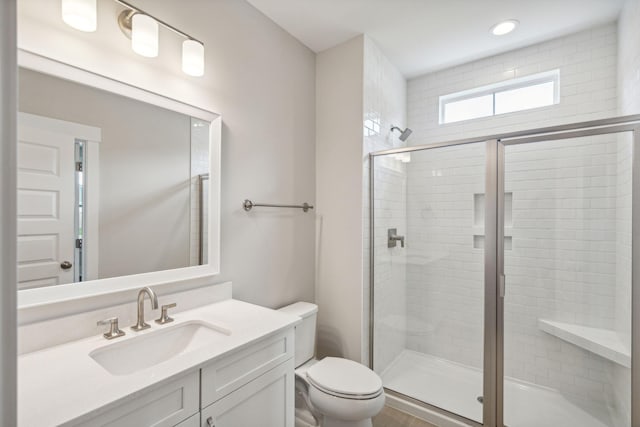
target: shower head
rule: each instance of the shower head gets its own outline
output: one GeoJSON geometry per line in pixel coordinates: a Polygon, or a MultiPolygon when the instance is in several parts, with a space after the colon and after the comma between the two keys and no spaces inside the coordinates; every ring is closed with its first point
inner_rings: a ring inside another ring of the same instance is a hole
{"type": "Polygon", "coordinates": [[[397,130],[401,133],[399,137],[400,140],[404,142],[405,141],[407,140],[410,135],[411,135],[412,131],[411,129],[407,127],[406,129],[402,130],[401,128],[394,126],[392,126],[391,131],[397,130]]]}

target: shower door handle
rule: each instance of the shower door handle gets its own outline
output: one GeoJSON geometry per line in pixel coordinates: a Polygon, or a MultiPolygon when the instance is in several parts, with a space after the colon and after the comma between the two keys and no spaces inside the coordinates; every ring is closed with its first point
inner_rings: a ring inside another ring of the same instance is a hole
{"type": "Polygon", "coordinates": [[[505,285],[505,276],[504,274],[500,274],[498,278],[499,294],[500,297],[503,298],[505,297],[506,290],[505,285]]]}

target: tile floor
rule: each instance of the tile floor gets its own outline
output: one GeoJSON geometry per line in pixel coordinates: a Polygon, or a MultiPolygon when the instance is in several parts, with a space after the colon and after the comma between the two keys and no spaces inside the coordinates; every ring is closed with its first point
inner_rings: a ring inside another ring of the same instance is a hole
{"type": "Polygon", "coordinates": [[[373,418],[373,427],[436,427],[436,426],[420,419],[414,417],[410,415],[387,406],[386,405],[382,412],[373,418]]]}

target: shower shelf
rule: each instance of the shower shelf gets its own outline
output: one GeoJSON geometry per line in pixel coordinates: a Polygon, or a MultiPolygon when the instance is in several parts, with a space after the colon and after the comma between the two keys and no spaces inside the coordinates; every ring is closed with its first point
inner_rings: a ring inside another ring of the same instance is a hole
{"type": "Polygon", "coordinates": [[[618,333],[612,330],[590,327],[574,324],[542,319],[538,319],[538,327],[543,331],[614,362],[627,368],[631,368],[631,358],[630,351],[620,339],[618,333]]]}

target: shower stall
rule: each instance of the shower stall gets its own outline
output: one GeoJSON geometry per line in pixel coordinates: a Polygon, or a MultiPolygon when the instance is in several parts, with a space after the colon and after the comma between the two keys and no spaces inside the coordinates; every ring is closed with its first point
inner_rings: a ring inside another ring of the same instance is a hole
{"type": "Polygon", "coordinates": [[[377,152],[370,155],[370,364],[383,380],[388,395],[434,414],[441,414],[471,425],[523,427],[640,427],[640,279],[640,242],[640,115],[618,118],[377,152]]]}

